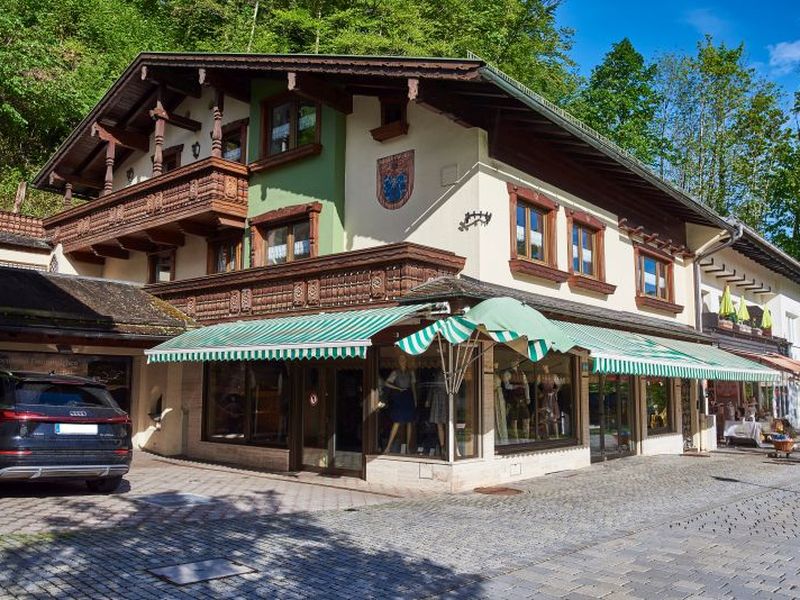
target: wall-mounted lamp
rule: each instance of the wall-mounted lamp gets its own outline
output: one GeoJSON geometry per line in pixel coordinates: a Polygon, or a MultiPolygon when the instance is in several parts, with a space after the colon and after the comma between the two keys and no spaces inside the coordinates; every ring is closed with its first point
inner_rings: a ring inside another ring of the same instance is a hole
{"type": "Polygon", "coordinates": [[[126,176],[128,184],[132,183],[134,176],[135,173],[133,168],[129,168],[126,172],[126,176]]]}
{"type": "Polygon", "coordinates": [[[201,145],[199,141],[197,141],[191,146],[193,158],[197,159],[198,158],[200,153],[201,145]]]}
{"type": "Polygon", "coordinates": [[[471,227],[477,225],[488,225],[490,222],[492,217],[492,213],[485,211],[474,211],[465,213],[464,219],[459,224],[459,231],[465,231],[471,227]]]}

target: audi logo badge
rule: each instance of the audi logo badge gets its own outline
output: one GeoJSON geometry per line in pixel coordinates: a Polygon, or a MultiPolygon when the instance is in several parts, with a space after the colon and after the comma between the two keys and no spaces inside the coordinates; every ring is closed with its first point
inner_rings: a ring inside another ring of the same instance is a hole
{"type": "Polygon", "coordinates": [[[77,417],[86,417],[88,416],[88,412],[86,411],[70,411],[70,416],[77,417]]]}

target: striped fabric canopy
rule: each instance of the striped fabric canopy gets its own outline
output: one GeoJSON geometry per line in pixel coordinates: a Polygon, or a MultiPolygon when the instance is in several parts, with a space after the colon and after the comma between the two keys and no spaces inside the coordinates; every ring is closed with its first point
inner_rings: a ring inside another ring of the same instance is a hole
{"type": "Polygon", "coordinates": [[[718,380],[778,382],[782,379],[779,372],[712,346],[597,327],[556,321],[563,331],[574,339],[577,345],[590,351],[593,362],[592,372],[718,380]]]}
{"type": "Polygon", "coordinates": [[[451,344],[456,345],[468,341],[477,330],[490,337],[493,341],[505,344],[532,360],[537,361],[544,357],[550,349],[565,351],[573,346],[572,340],[562,332],[536,310],[511,298],[500,297],[483,301],[463,315],[457,315],[437,321],[417,332],[395,343],[407,354],[416,355],[424,353],[439,334],[451,344]]]}
{"type": "Polygon", "coordinates": [[[326,313],[261,320],[241,321],[204,327],[180,335],[145,352],[149,363],[165,362],[240,360],[280,360],[338,358],[366,358],[366,350],[371,344],[370,338],[380,331],[428,307],[424,304],[326,313]]]}

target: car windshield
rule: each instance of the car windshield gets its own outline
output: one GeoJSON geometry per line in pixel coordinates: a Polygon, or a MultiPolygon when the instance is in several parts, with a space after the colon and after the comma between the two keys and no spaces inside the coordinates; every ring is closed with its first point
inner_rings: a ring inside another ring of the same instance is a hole
{"type": "Polygon", "coordinates": [[[92,407],[115,408],[116,404],[106,389],[101,387],[43,382],[19,382],[16,387],[15,399],[17,404],[48,406],[56,407],[60,406],[73,407],[79,406],[84,407],[92,407]]]}

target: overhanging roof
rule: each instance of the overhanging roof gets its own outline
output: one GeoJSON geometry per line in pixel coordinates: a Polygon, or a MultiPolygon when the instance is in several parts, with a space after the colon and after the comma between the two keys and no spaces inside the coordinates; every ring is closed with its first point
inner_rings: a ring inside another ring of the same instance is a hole
{"type": "Polygon", "coordinates": [[[800,262],[784,252],[776,246],[765,239],[752,229],[743,225],[743,235],[732,247],[738,252],[767,268],[795,282],[800,284],[800,262]]]}

